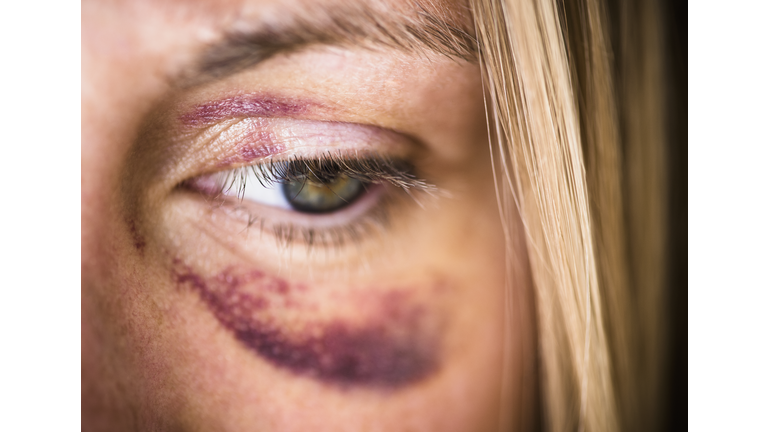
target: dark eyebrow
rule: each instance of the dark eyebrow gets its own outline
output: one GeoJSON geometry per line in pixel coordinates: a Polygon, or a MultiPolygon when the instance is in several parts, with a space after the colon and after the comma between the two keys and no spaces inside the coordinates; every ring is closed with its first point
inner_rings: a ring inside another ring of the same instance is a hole
{"type": "Polygon", "coordinates": [[[343,46],[355,45],[374,49],[378,46],[403,50],[408,52],[435,53],[457,60],[472,62],[477,61],[477,41],[469,30],[469,15],[455,9],[428,10],[417,3],[408,11],[386,7],[378,3],[359,2],[355,4],[344,3],[335,7],[308,6],[300,14],[292,15],[288,21],[279,23],[261,23],[253,29],[226,32],[221,40],[206,48],[193,69],[183,77],[184,87],[223,78],[249,68],[277,54],[293,51],[311,44],[338,45],[343,46]]]}

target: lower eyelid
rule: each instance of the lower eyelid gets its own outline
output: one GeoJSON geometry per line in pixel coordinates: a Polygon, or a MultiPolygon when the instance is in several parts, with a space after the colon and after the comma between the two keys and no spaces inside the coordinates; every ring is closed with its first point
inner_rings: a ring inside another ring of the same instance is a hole
{"type": "Polygon", "coordinates": [[[389,238],[400,238],[398,234],[404,228],[411,225],[413,218],[431,200],[432,194],[413,195],[414,191],[407,191],[387,183],[376,183],[369,186],[366,193],[355,203],[334,213],[318,214],[308,214],[242,201],[236,197],[203,193],[188,187],[179,187],[174,195],[173,206],[180,218],[177,222],[189,227],[192,231],[206,234],[207,244],[224,246],[228,250],[246,258],[263,253],[284,257],[294,257],[306,253],[306,259],[342,264],[352,257],[362,256],[370,252],[379,251],[388,244],[389,238]]]}
{"type": "MultiPolygon", "coordinates": [[[[393,208],[399,200],[396,188],[385,184],[373,184],[359,201],[334,213],[316,215],[308,214],[242,201],[235,197],[202,195],[188,190],[198,203],[203,199],[211,217],[203,220],[192,220],[191,222],[215,237],[226,238],[235,234],[244,235],[243,239],[256,238],[261,239],[272,238],[279,248],[287,246],[299,246],[310,251],[314,249],[337,250],[363,242],[388,228],[393,208]]],[[[247,242],[242,244],[245,251],[258,245],[247,242]]]]}

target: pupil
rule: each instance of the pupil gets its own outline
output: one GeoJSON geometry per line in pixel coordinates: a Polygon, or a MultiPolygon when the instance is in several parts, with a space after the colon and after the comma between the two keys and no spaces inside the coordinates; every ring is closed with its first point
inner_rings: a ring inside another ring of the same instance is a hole
{"type": "Polygon", "coordinates": [[[283,194],[291,206],[296,210],[307,213],[329,213],[345,207],[354,202],[365,190],[363,182],[344,175],[340,175],[332,179],[325,179],[321,180],[311,176],[286,182],[282,186],[283,194]]]}

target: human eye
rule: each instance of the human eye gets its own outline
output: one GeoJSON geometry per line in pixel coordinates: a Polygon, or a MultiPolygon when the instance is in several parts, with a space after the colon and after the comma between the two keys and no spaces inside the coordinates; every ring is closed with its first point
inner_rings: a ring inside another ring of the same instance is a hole
{"type": "MultiPolygon", "coordinates": [[[[254,147],[278,150],[248,162],[235,158],[236,167],[193,177],[182,182],[181,189],[199,193],[218,211],[223,211],[232,218],[246,223],[247,229],[266,233],[285,245],[300,245],[312,248],[342,247],[352,243],[365,241],[372,233],[386,231],[394,209],[407,205],[407,201],[420,203],[422,195],[431,196],[437,192],[436,186],[420,177],[414,164],[396,143],[392,133],[372,133],[371,128],[359,125],[348,125],[282,120],[275,126],[259,121],[259,127],[279,129],[279,133],[255,135],[263,141],[246,140],[246,154],[253,154],[254,147]]],[[[243,139],[243,133],[221,133],[217,139],[243,139]]],[[[242,143],[230,147],[243,149],[242,143]]]]}
{"type": "Polygon", "coordinates": [[[365,196],[378,190],[382,185],[387,184],[406,190],[431,190],[433,186],[413,175],[413,167],[406,162],[377,155],[355,156],[351,157],[340,154],[327,153],[317,158],[303,158],[295,157],[286,161],[271,160],[194,179],[188,185],[210,195],[234,197],[260,204],[307,214],[330,214],[354,205],[365,196]]]}

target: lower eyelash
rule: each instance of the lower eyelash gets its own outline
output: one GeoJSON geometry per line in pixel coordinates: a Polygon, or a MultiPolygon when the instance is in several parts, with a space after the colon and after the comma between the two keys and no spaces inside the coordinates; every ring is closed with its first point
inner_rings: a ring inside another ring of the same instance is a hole
{"type": "Polygon", "coordinates": [[[293,245],[302,244],[310,251],[316,248],[332,250],[339,249],[352,245],[360,245],[364,239],[368,239],[378,235],[384,235],[389,226],[391,209],[398,200],[391,192],[381,194],[379,201],[364,213],[348,223],[335,226],[320,227],[302,226],[291,223],[273,223],[266,218],[253,213],[251,209],[235,201],[219,201],[220,205],[243,219],[247,219],[245,230],[258,229],[260,235],[266,230],[274,237],[279,247],[288,247],[293,245]]]}

